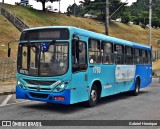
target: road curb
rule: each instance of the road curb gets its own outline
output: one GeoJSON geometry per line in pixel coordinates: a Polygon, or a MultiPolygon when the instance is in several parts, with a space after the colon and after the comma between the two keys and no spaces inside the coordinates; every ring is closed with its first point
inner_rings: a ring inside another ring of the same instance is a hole
{"type": "Polygon", "coordinates": [[[15,94],[15,91],[12,91],[8,92],[0,92],[0,96],[4,95],[15,94]]]}

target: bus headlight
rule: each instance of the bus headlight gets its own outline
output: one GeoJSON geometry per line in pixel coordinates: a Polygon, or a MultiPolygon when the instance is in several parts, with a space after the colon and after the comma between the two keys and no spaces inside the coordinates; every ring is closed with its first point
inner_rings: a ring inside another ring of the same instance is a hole
{"type": "Polygon", "coordinates": [[[61,83],[61,84],[55,87],[53,91],[54,92],[60,92],[64,90],[66,86],[65,83],[61,83]]]}
{"type": "Polygon", "coordinates": [[[17,79],[17,84],[20,88],[25,89],[26,89],[26,88],[23,83],[22,83],[18,80],[17,79]]]}

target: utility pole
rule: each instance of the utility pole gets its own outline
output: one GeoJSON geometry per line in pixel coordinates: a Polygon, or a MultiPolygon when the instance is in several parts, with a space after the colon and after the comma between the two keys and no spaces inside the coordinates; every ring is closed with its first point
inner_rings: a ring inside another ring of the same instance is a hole
{"type": "Polygon", "coordinates": [[[4,3],[4,0],[2,0],[2,3],[4,3]]]}
{"type": "Polygon", "coordinates": [[[75,0],[74,1],[74,17],[75,15],[75,0]]]}
{"type": "Polygon", "coordinates": [[[59,15],[60,13],[60,0],[59,1],[59,15]]]}
{"type": "Polygon", "coordinates": [[[149,43],[150,48],[152,45],[152,0],[149,0],[149,41],[148,39],[149,43]]]}
{"type": "Polygon", "coordinates": [[[105,34],[108,35],[109,35],[109,0],[106,0],[106,10],[105,14],[106,12],[105,21],[105,34]]]}

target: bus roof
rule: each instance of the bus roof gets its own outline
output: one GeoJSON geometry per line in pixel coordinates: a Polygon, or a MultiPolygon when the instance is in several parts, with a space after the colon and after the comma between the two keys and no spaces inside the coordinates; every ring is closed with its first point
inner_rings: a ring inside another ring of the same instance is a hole
{"type": "Polygon", "coordinates": [[[74,34],[80,35],[82,36],[89,37],[102,40],[115,43],[126,45],[136,47],[134,48],[139,48],[151,50],[151,47],[146,45],[144,45],[130,41],[125,40],[118,38],[113,37],[104,35],[104,34],[97,33],[92,31],[86,30],[79,28],[71,26],[43,26],[45,27],[41,27],[31,28],[23,30],[23,31],[32,30],[44,29],[51,28],[66,28],[74,32],[74,34]]]}

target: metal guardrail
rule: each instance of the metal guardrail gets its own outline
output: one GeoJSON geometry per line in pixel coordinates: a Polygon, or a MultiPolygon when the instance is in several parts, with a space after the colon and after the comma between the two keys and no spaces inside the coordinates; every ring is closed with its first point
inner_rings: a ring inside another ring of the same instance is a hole
{"type": "MultiPolygon", "coordinates": [[[[5,60],[0,59],[0,82],[8,81],[12,79],[15,79],[16,77],[16,61],[11,61],[7,59],[5,60]]],[[[14,15],[10,13],[6,10],[4,8],[0,7],[0,15],[2,15],[8,20],[20,31],[21,31],[26,28],[29,28],[26,24],[17,17],[14,15]]]]}
{"type": "Polygon", "coordinates": [[[156,50],[158,51],[152,51],[152,60],[155,61],[159,59],[160,59],[160,50],[156,50]]]}
{"type": "Polygon", "coordinates": [[[1,7],[0,8],[0,14],[2,15],[14,25],[19,31],[23,31],[23,29],[29,28],[26,24],[17,17],[14,15],[10,13],[5,9],[1,7]]]}
{"type": "Polygon", "coordinates": [[[1,61],[0,64],[0,81],[6,81],[16,78],[16,61],[10,61],[12,62],[8,61],[1,61]]]}

